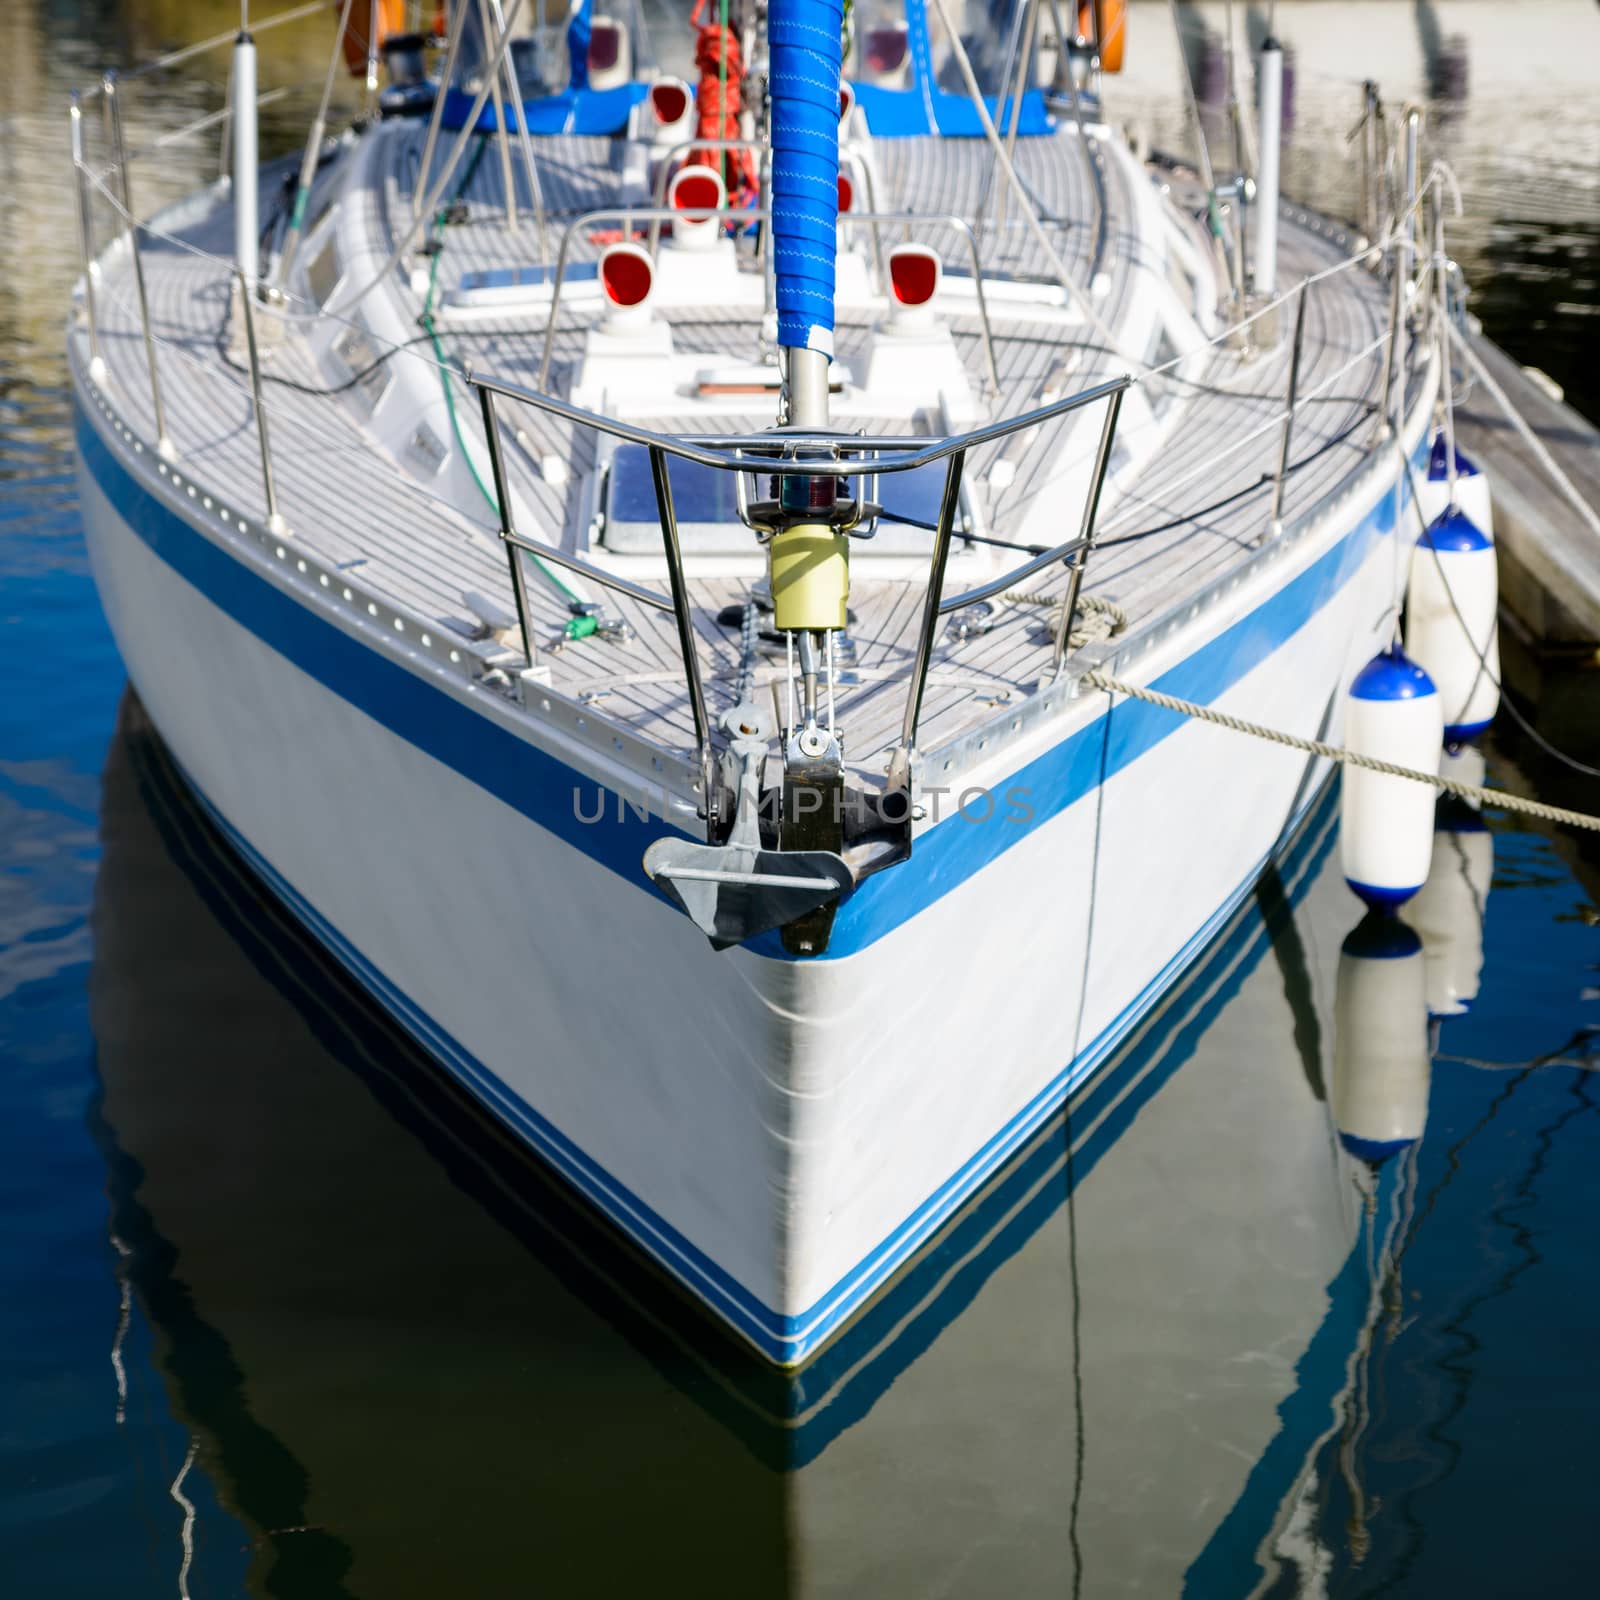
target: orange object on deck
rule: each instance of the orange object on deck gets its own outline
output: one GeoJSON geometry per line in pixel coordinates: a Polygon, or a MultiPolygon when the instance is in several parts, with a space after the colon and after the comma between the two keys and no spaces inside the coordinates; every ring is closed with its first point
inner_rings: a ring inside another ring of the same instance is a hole
{"type": "MultiPolygon", "coordinates": [[[[697,136],[710,140],[732,140],[741,137],[739,115],[742,105],[742,52],[737,34],[730,28],[711,23],[698,28],[695,62],[701,73],[696,94],[697,136]]],[[[746,205],[759,189],[752,151],[725,152],[712,149],[690,151],[689,163],[714,167],[723,177],[730,204],[746,205]]],[[[690,19],[695,24],[705,8],[705,0],[700,1],[690,19]]]]}
{"type": "Polygon", "coordinates": [[[1127,27],[1127,0],[1079,0],[1077,28],[1081,37],[1098,41],[1101,70],[1108,73],[1121,72],[1127,27]]]}
{"type": "MultiPolygon", "coordinates": [[[[383,41],[407,32],[405,0],[353,0],[341,43],[344,57],[351,76],[363,76],[367,69],[369,38],[375,26],[380,55],[383,41]]],[[[342,11],[342,0],[336,0],[335,9],[342,11]]]]}

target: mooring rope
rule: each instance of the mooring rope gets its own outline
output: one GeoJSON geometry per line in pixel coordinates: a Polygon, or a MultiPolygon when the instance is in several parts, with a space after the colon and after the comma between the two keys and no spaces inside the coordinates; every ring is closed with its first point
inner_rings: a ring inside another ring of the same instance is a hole
{"type": "Polygon", "coordinates": [[[1212,724],[1343,764],[1427,784],[1475,804],[1493,806],[1573,827],[1600,832],[1600,817],[1559,807],[1506,792],[1395,764],[1340,747],[1267,727],[1139,685],[1127,683],[1095,668],[1081,675],[1083,684],[1114,694],[1120,694],[1212,724]]]}
{"type": "MultiPolygon", "coordinates": [[[[1127,625],[1127,613],[1115,603],[1102,597],[1081,593],[1076,604],[1077,625],[1071,629],[1067,641],[1068,648],[1074,650],[1113,637],[1127,625]]],[[[1047,625],[1053,638],[1059,623],[1060,610],[1065,603],[1064,595],[1009,589],[998,597],[1011,604],[1054,607],[1056,619],[1047,625]]]]}

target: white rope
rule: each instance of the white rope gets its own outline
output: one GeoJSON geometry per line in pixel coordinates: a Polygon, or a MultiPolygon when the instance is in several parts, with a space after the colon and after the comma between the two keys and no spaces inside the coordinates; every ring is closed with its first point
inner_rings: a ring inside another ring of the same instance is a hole
{"type": "Polygon", "coordinates": [[[1535,456],[1593,532],[1600,536],[1600,517],[1588,503],[1512,403],[1487,367],[1456,326],[1447,324],[1451,339],[1496,401],[1535,456]]]}
{"type": "MultiPolygon", "coordinates": [[[[1111,638],[1127,626],[1127,612],[1113,601],[1097,595],[1080,593],[1077,601],[1078,623],[1069,633],[1067,641],[1069,649],[1078,650],[1088,644],[1111,638]]],[[[1048,624],[1052,638],[1058,626],[1060,609],[1065,603],[1065,595],[1031,591],[1011,590],[1002,593],[998,598],[1016,605],[1030,605],[1055,608],[1057,618],[1048,624]]]]}
{"type": "Polygon", "coordinates": [[[1600,817],[1574,811],[1501,791],[1381,760],[1347,749],[1260,725],[1220,711],[1124,681],[1096,669],[1082,674],[1082,683],[1110,694],[1119,694],[1234,731],[1343,764],[1426,784],[1478,805],[1488,805],[1587,830],[1600,832],[1600,817]]]}

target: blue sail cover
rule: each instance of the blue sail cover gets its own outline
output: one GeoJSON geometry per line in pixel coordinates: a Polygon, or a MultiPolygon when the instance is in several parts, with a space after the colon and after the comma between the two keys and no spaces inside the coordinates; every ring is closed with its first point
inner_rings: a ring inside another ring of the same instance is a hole
{"type": "Polygon", "coordinates": [[[567,44],[570,66],[569,87],[576,91],[586,90],[588,86],[588,53],[592,32],[591,18],[592,0],[581,0],[571,14],[567,32],[567,44]]]}
{"type": "MultiPolygon", "coordinates": [[[[636,80],[607,90],[590,88],[588,56],[591,37],[593,0],[580,0],[571,7],[566,35],[569,75],[567,86],[558,91],[523,98],[525,126],[535,136],[564,134],[614,136],[626,133],[632,109],[648,95],[648,85],[636,80]]],[[[457,82],[446,94],[442,112],[442,127],[449,132],[459,130],[465,123],[476,97],[457,82]]],[[[477,132],[497,132],[498,126],[492,101],[485,100],[474,125],[477,132]]],[[[507,126],[516,127],[515,111],[506,106],[507,126]]],[[[481,49],[488,51],[487,40],[479,40],[481,49]]]]}
{"type": "Polygon", "coordinates": [[[768,15],[772,159],[771,202],[779,343],[786,347],[819,350],[832,359],[838,200],[837,186],[842,0],[772,0],[768,15]]]}
{"type": "MultiPolygon", "coordinates": [[[[925,0],[907,0],[904,7],[914,80],[912,87],[898,90],[861,82],[851,85],[874,138],[890,138],[935,135],[956,138],[985,138],[982,119],[970,98],[938,88],[925,0]]],[[[1017,116],[1017,134],[1024,138],[1050,135],[1056,126],[1040,91],[1030,88],[1023,93],[1017,116]]],[[[1009,131],[1012,113],[1012,96],[984,95],[984,103],[993,125],[1009,131]]]]}

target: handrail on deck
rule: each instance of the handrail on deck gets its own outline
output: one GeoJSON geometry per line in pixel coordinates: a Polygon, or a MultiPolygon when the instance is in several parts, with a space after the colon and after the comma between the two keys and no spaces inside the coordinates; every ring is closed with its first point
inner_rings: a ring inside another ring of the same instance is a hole
{"type": "MultiPolygon", "coordinates": [[[[585,214],[568,223],[556,272],[538,389],[468,374],[479,394],[520,627],[531,665],[530,616],[519,549],[567,568],[646,607],[674,613],[694,721],[709,832],[716,833],[719,803],[706,709],[667,463],[672,455],[718,470],[788,477],[867,477],[947,463],[939,518],[901,737],[890,767],[890,783],[909,786],[922,699],[940,618],[1005,590],[1046,567],[1065,562],[1070,576],[1055,634],[1054,669],[1060,674],[1087,561],[1095,546],[1096,523],[1123,396],[1133,380],[1123,376],[1027,412],[948,437],[871,436],[795,429],[753,435],[663,434],[597,415],[542,392],[548,372],[555,321],[570,238],[578,228],[610,218],[631,225],[683,215],[674,208],[622,207],[585,214]],[[494,404],[496,394],[648,449],[672,592],[670,598],[514,529],[494,404]],[[942,592],[969,451],[1102,400],[1107,402],[1079,533],[1004,574],[952,597],[942,592]]],[[[176,454],[166,437],[160,380],[140,252],[140,236],[173,238],[138,221],[128,187],[130,156],[123,143],[116,80],[108,76],[101,88],[114,161],[103,175],[85,162],[80,100],[72,103],[73,160],[91,357],[99,355],[90,185],[109,201],[126,234],[161,454],[176,454]]],[[[1320,271],[1207,342],[1213,345],[1298,295],[1296,332],[1283,410],[1265,428],[1282,431],[1276,455],[1273,522],[1281,515],[1294,417],[1330,379],[1302,399],[1297,388],[1307,291],[1313,284],[1376,256],[1390,255],[1393,286],[1389,330],[1337,374],[1387,341],[1381,428],[1388,422],[1394,381],[1406,347],[1403,287],[1416,249],[1404,235],[1423,198],[1413,187],[1392,237],[1366,244],[1347,259],[1320,271]]],[[[998,386],[977,242],[970,224],[951,213],[889,213],[845,212],[839,222],[953,226],[968,239],[991,379],[998,386]]],[[[280,525],[249,290],[242,296],[250,383],[269,526],[280,525]]],[[[714,213],[732,223],[766,222],[766,211],[726,208],[714,213]]],[[[232,33],[169,57],[166,64],[233,37],[232,33]]],[[[259,27],[307,14],[315,7],[299,7],[259,27]]],[[[1419,285],[1425,296],[1437,275],[1423,267],[1419,285]]],[[[1144,377],[1178,366],[1196,352],[1186,352],[1144,377]]],[[[154,147],[197,130],[197,124],[158,139],[154,147]]],[[[1441,293],[1428,299],[1435,316],[1448,298],[1441,293]]],[[[1252,442],[1254,431],[1225,450],[1225,455],[1252,442]]],[[[173,240],[195,255],[209,255],[186,240],[173,240]]]]}
{"type": "Polygon", "coordinates": [[[1017,416],[947,437],[868,436],[828,430],[783,430],[761,435],[670,435],[606,417],[506,380],[469,373],[466,382],[477,388],[490,455],[501,537],[505,543],[528,663],[533,664],[525,584],[517,550],[550,558],[604,586],[674,615],[694,725],[709,837],[716,838],[719,818],[711,736],[668,468],[669,456],[718,470],[779,476],[862,477],[909,471],[939,462],[947,463],[915,659],[910,673],[900,741],[890,765],[889,784],[909,788],[919,719],[932,652],[942,617],[1001,591],[1048,566],[1066,562],[1070,578],[1055,639],[1054,670],[1059,672],[1086,562],[1094,547],[1096,519],[1123,395],[1132,381],[1126,374],[1017,416]],[[500,442],[496,395],[525,404],[574,424],[648,449],[671,591],[671,600],[516,530],[500,442]],[[1079,534],[996,578],[948,599],[943,592],[966,459],[971,450],[1101,401],[1107,402],[1079,534]]]}
{"type": "Polygon", "coordinates": [[[1127,389],[1134,380],[1128,375],[1119,376],[1031,410],[957,434],[942,436],[867,435],[825,430],[788,430],[759,434],[666,434],[597,413],[525,385],[475,372],[465,378],[470,385],[528,405],[569,422],[720,470],[750,471],[758,464],[760,472],[782,476],[850,476],[858,473],[869,452],[899,452],[893,459],[872,461],[872,474],[910,471],[1057,418],[1127,389]],[[807,453],[823,450],[850,450],[858,453],[848,459],[807,453]],[[753,462],[749,453],[759,449],[784,452],[753,462]]]}

